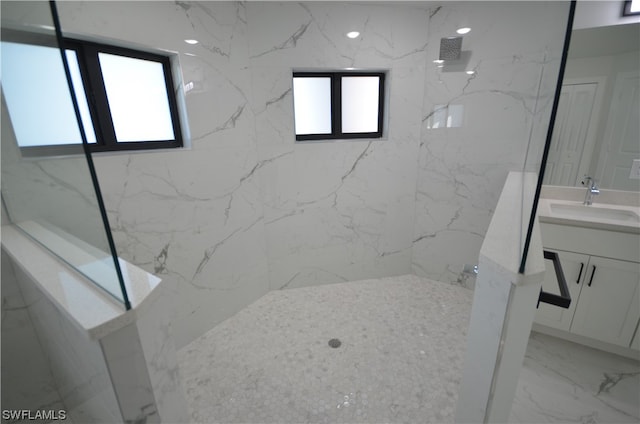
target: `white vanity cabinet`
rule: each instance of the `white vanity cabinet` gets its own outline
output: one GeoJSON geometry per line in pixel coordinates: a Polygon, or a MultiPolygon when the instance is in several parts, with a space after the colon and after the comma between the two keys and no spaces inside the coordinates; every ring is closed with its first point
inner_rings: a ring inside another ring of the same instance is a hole
{"type": "Polygon", "coordinates": [[[640,274],[637,263],[622,261],[599,257],[591,256],[583,281],[580,295],[578,299],[571,327],[572,332],[606,342],[623,346],[629,347],[636,329],[640,315],[640,306],[639,289],[640,274]]]}
{"type": "MultiPolygon", "coordinates": [[[[540,304],[535,321],[540,324],[603,342],[625,347],[638,347],[638,341],[633,340],[640,318],[640,235],[634,234],[552,224],[541,223],[542,238],[545,249],[557,251],[563,269],[572,300],[569,310],[546,304],[540,304]]],[[[557,294],[558,289],[552,264],[549,260],[543,290],[557,294]]]]}

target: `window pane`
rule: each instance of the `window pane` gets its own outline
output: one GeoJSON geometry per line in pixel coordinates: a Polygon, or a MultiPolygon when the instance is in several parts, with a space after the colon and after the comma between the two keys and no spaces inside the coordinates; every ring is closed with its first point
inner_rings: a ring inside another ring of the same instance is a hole
{"type": "Polygon", "coordinates": [[[75,95],[77,100],[83,126],[88,143],[96,143],[96,137],[90,114],[85,90],[82,81],[76,51],[72,50],[67,50],[65,51],[70,72],[75,95]]]}
{"type": "Polygon", "coordinates": [[[332,132],[331,123],[331,81],[329,77],[293,77],[294,102],[295,130],[297,135],[316,134],[329,134],[332,132]]]}
{"type": "Polygon", "coordinates": [[[161,141],[174,140],[174,134],[166,87],[164,70],[162,64],[158,62],[104,53],[99,53],[99,59],[116,136],[117,142],[161,141]]]}
{"type": "MultiPolygon", "coordinates": [[[[18,144],[22,147],[80,144],[81,140],[60,53],[57,48],[10,42],[2,42],[2,87],[7,106],[18,144]]],[[[81,110],[88,114],[88,109],[81,83],[75,90],[81,110]]],[[[96,142],[90,118],[86,122],[83,116],[88,141],[96,142]]],[[[75,52],[67,52],[72,73],[77,72],[78,66],[75,52]]]]}
{"type": "Polygon", "coordinates": [[[355,133],[378,132],[379,93],[380,78],[376,76],[356,76],[352,77],[342,77],[342,133],[355,133]]]}

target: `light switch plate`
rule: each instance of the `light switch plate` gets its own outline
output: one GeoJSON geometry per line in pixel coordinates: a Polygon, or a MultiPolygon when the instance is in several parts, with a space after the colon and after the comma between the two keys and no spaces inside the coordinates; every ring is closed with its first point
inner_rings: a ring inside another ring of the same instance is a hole
{"type": "Polygon", "coordinates": [[[635,159],[634,158],[629,177],[631,179],[640,179],[640,159],[635,159]]]}

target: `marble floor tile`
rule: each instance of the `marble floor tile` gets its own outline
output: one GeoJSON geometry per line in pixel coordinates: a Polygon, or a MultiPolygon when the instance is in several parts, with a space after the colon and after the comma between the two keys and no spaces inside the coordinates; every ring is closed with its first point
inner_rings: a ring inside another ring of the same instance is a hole
{"type": "MultiPolygon", "coordinates": [[[[404,276],[285,290],[272,291],[234,316],[215,327],[180,351],[177,356],[193,423],[453,423],[454,419],[473,293],[461,287],[408,275],[404,276]],[[340,347],[331,348],[330,339],[340,339],[340,347]]],[[[533,332],[522,370],[510,422],[517,423],[574,422],[591,423],[638,422],[640,363],[533,332]]]]}
{"type": "Polygon", "coordinates": [[[510,423],[640,423],[640,362],[549,336],[533,332],[530,338],[510,418],[510,423]]]}

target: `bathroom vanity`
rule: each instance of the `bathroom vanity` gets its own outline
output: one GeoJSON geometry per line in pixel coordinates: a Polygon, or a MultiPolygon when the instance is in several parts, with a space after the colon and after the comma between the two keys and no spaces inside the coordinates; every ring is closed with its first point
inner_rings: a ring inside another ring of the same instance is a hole
{"type": "MultiPolygon", "coordinates": [[[[536,314],[534,330],[561,337],[580,343],[626,356],[637,357],[640,343],[638,329],[640,318],[640,196],[636,193],[605,191],[589,206],[583,204],[584,189],[546,186],[542,190],[538,213],[544,249],[558,253],[571,298],[571,303],[568,309],[541,303],[536,314]]],[[[552,264],[548,263],[542,290],[555,293],[559,290],[552,264]]]]}

